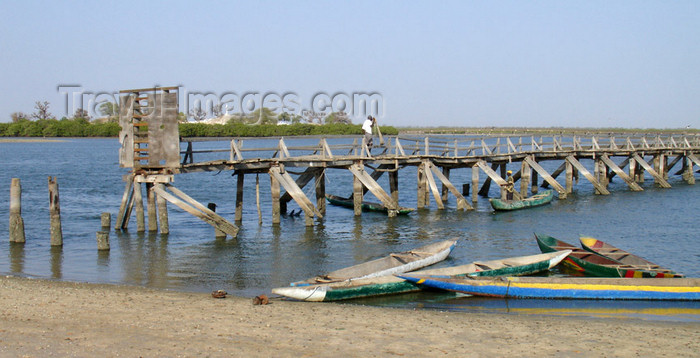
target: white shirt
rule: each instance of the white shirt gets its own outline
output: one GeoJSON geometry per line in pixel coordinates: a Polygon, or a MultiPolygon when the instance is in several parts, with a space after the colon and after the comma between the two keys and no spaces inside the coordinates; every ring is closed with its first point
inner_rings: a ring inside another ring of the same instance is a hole
{"type": "Polygon", "coordinates": [[[366,133],[371,134],[372,134],[373,121],[369,119],[368,119],[366,120],[365,120],[362,126],[362,128],[366,133]]]}

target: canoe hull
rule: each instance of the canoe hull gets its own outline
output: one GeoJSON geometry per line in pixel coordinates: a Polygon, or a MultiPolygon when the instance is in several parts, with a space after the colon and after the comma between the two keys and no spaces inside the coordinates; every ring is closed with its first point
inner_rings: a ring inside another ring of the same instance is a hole
{"type": "MultiPolygon", "coordinates": [[[[334,301],[393,294],[412,292],[421,290],[420,286],[394,276],[384,276],[370,279],[351,280],[323,285],[285,287],[272,289],[272,293],[304,301],[334,301]]],[[[556,253],[535,255],[480,262],[465,265],[416,271],[415,274],[434,275],[458,275],[481,276],[516,275],[526,275],[538,273],[552,268],[564,259],[569,252],[558,252],[556,253]]]]}
{"type": "Polygon", "coordinates": [[[548,190],[541,193],[531,197],[522,200],[508,201],[503,200],[495,198],[489,200],[490,203],[494,210],[501,211],[509,211],[522,209],[544,205],[550,203],[553,199],[553,190],[548,190]]]}
{"type": "Polygon", "coordinates": [[[611,278],[565,278],[543,277],[503,277],[492,279],[452,279],[405,275],[400,276],[415,283],[431,287],[474,295],[508,298],[530,298],[575,299],[623,300],[645,300],[696,301],[700,300],[700,279],[692,279],[682,278],[650,280],[646,279],[611,278]]]}
{"type": "Polygon", "coordinates": [[[542,252],[552,252],[565,249],[572,250],[572,253],[563,260],[563,265],[571,269],[584,276],[607,277],[636,278],[675,278],[682,277],[682,275],[660,271],[642,269],[636,266],[624,265],[618,262],[597,254],[590,252],[549,236],[535,233],[535,237],[542,252]]]}
{"type": "MultiPolygon", "coordinates": [[[[353,199],[344,198],[334,195],[326,194],[326,200],[331,204],[336,206],[340,206],[348,208],[354,208],[354,204],[353,199]]],[[[365,201],[363,201],[361,206],[363,211],[370,212],[381,212],[385,213],[389,211],[383,204],[365,201]]],[[[414,208],[400,207],[396,214],[402,215],[406,215],[414,211],[414,208]]]]}
{"type": "Polygon", "coordinates": [[[645,259],[597,239],[590,237],[579,237],[581,247],[585,250],[597,254],[626,265],[631,265],[649,268],[647,269],[663,272],[672,275],[675,277],[684,277],[684,275],[675,272],[669,269],[661,267],[658,265],[645,259]]]}
{"type": "Polygon", "coordinates": [[[304,286],[337,282],[340,282],[352,279],[360,279],[377,277],[412,271],[436,263],[445,259],[456,245],[457,240],[445,240],[408,251],[400,253],[391,254],[385,257],[334,271],[325,275],[313,277],[303,281],[294,282],[289,285],[293,286],[304,286]]]}

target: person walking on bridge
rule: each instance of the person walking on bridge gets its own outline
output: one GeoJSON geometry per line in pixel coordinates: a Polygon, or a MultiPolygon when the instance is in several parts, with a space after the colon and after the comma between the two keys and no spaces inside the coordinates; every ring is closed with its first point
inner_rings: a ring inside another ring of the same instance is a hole
{"type": "Polygon", "coordinates": [[[372,129],[376,124],[376,118],[371,116],[366,117],[368,118],[364,122],[362,126],[362,128],[364,132],[364,136],[365,142],[369,150],[370,149],[371,149],[373,145],[373,140],[372,129]]]}

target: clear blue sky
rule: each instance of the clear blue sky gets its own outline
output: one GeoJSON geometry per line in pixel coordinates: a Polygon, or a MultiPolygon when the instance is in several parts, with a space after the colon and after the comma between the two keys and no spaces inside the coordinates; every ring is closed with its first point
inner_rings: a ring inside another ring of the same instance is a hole
{"type": "Polygon", "coordinates": [[[7,122],[14,111],[32,113],[35,101],[50,101],[53,115],[66,116],[66,95],[58,92],[58,85],[75,85],[88,94],[154,86],[182,85],[182,92],[251,93],[295,94],[298,108],[309,109],[315,94],[379,93],[381,97],[380,123],[397,126],[479,126],[680,128],[700,126],[700,1],[457,1],[453,2],[373,1],[332,2],[322,1],[264,2],[96,1],[1,1],[0,6],[0,121],[7,122]]]}

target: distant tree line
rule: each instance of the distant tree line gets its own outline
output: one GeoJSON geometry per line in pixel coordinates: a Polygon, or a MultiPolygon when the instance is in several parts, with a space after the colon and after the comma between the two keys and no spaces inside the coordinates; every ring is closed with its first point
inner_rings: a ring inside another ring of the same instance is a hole
{"type": "MultiPolygon", "coordinates": [[[[352,124],[343,113],[332,113],[324,118],[320,116],[316,123],[326,123],[321,125],[308,121],[303,121],[300,116],[284,113],[279,116],[264,107],[261,111],[255,112],[248,116],[229,116],[225,124],[187,123],[185,113],[179,113],[179,129],[181,137],[255,137],[278,136],[329,135],[349,135],[362,134],[361,126],[352,124]]],[[[0,122],[0,136],[5,137],[117,137],[121,129],[118,123],[117,107],[112,102],[106,102],[98,107],[104,117],[92,120],[87,111],[78,108],[71,118],[64,117],[59,120],[49,112],[49,102],[36,102],[35,111],[30,115],[18,111],[11,115],[11,122],[0,122]]],[[[381,126],[382,134],[391,135],[398,135],[398,129],[388,126],[381,126]]]]}

